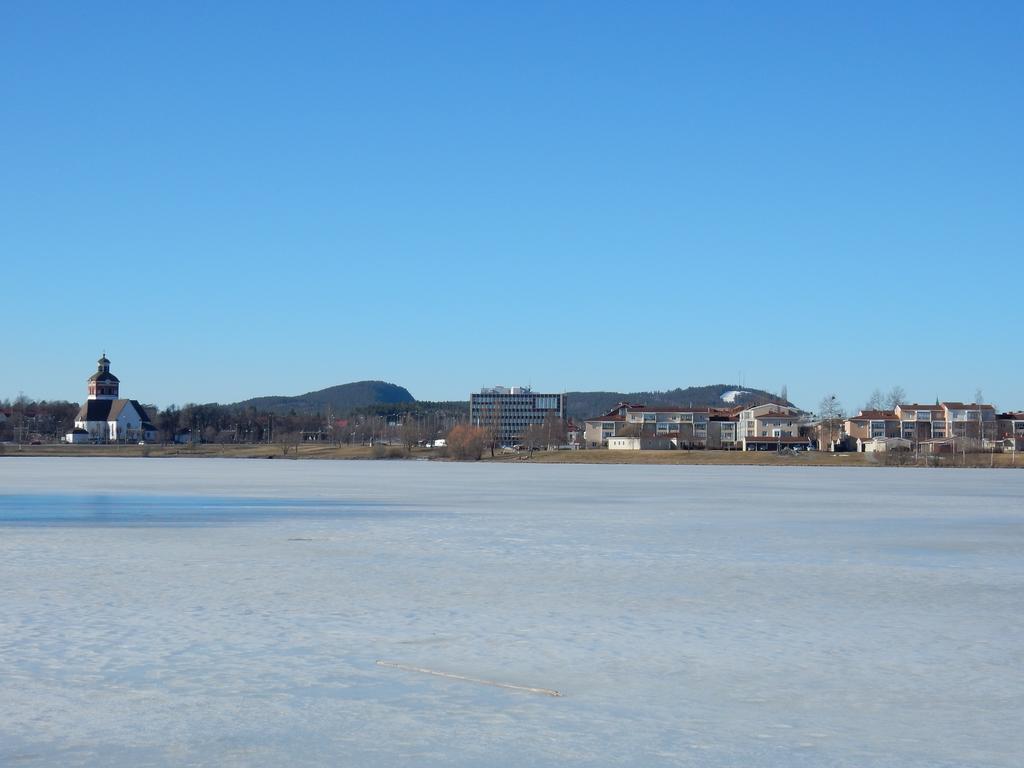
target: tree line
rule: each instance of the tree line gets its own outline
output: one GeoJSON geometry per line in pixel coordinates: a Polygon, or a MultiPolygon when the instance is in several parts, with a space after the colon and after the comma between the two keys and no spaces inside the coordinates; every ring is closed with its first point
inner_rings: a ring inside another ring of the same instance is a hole
{"type": "MultiPolygon", "coordinates": [[[[296,443],[304,441],[322,441],[351,444],[404,444],[412,446],[441,439],[459,422],[468,420],[468,403],[411,402],[395,404],[381,404],[352,409],[340,414],[327,410],[318,413],[291,411],[283,413],[250,406],[188,403],[182,406],[170,405],[163,409],[151,404],[141,404],[162,442],[249,443],[296,443]]],[[[72,428],[81,404],[66,401],[37,401],[22,395],[14,400],[0,400],[0,442],[59,442],[72,428]]]]}

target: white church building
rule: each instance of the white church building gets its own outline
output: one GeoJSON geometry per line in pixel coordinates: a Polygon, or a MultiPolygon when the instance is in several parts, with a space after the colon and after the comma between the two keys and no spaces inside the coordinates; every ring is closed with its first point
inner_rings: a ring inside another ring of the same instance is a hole
{"type": "Polygon", "coordinates": [[[156,439],[157,431],[151,423],[145,411],[138,401],[119,398],[119,379],[110,372],[110,362],[104,354],[98,361],[98,369],[88,380],[88,397],[76,416],[73,430],[66,435],[65,440],[69,443],[92,443],[148,441],[156,439]]]}

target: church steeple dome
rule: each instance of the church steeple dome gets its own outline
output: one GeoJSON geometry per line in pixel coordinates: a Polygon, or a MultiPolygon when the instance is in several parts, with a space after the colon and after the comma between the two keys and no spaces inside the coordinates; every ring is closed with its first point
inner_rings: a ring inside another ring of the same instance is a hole
{"type": "Polygon", "coordinates": [[[119,389],[119,379],[110,372],[110,361],[103,352],[98,362],[97,372],[88,378],[88,399],[92,400],[105,399],[113,400],[118,399],[119,389]]]}

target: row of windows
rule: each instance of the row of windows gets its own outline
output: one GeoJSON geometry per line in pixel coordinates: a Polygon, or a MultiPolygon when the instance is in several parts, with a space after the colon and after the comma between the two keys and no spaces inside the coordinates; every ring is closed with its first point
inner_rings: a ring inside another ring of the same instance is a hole
{"type": "Polygon", "coordinates": [[[642,421],[647,422],[663,421],[672,422],[707,422],[709,417],[705,414],[683,413],[679,414],[651,413],[643,414],[630,414],[629,419],[632,422],[638,422],[642,421]]]}
{"type": "Polygon", "coordinates": [[[557,397],[539,397],[535,396],[522,399],[508,400],[503,399],[499,400],[493,400],[474,397],[470,402],[473,408],[535,408],[545,410],[553,410],[561,408],[561,400],[557,397]]]}

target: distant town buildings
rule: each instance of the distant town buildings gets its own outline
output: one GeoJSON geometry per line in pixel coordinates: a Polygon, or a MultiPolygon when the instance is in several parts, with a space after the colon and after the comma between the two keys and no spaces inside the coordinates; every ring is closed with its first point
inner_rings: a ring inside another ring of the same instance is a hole
{"type": "Polygon", "coordinates": [[[535,393],[528,387],[507,387],[497,386],[483,389],[470,395],[469,417],[471,425],[493,430],[498,444],[511,446],[520,442],[531,425],[543,425],[547,420],[556,418],[561,421],[565,418],[565,394],[535,393]]]}
{"type": "Polygon", "coordinates": [[[922,446],[929,451],[956,450],[967,444],[984,447],[1006,438],[1014,438],[1016,429],[1012,414],[998,415],[992,405],[979,403],[941,402],[933,405],[905,404],[897,405],[892,411],[876,410],[863,410],[845,421],[846,437],[855,444],[855,451],[878,450],[879,442],[868,448],[871,441],[886,441],[880,445],[892,446],[894,438],[905,441],[912,446],[922,446]]]}
{"type": "Polygon", "coordinates": [[[586,447],[633,450],[644,449],[724,449],[757,450],[777,449],[782,446],[807,446],[809,440],[800,430],[808,418],[794,407],[776,402],[752,406],[736,406],[727,408],[660,406],[649,406],[642,404],[621,403],[606,414],[585,421],[584,440],[586,447]]]}
{"type": "Polygon", "coordinates": [[[110,361],[104,353],[98,361],[97,371],[87,379],[87,398],[75,418],[74,429],[65,436],[67,443],[85,443],[154,440],[158,434],[139,401],[119,398],[119,380],[110,370],[110,361]]]}
{"type": "Polygon", "coordinates": [[[727,408],[691,407],[621,403],[607,413],[585,420],[584,447],[618,450],[695,449],[779,450],[784,448],[838,451],[883,452],[893,450],[918,450],[929,453],[969,450],[1024,450],[1024,412],[997,413],[991,404],[946,402],[933,405],[901,404],[890,410],[864,410],[845,419],[818,419],[789,405],[775,402],[727,408]]]}
{"type": "MultiPolygon", "coordinates": [[[[934,404],[902,403],[905,394],[891,395],[886,409],[883,397],[873,395],[869,406],[848,417],[833,397],[822,400],[821,415],[803,411],[766,392],[731,390],[713,386],[698,388],[695,400],[712,405],[678,405],[620,402],[606,412],[575,424],[567,416],[566,394],[536,392],[525,386],[485,387],[469,396],[468,419],[473,439],[488,446],[493,457],[501,447],[509,453],[546,448],[631,450],[848,451],[871,453],[913,452],[915,459],[931,453],[1024,451],[1024,411],[997,411],[993,404],[937,400],[934,404]]],[[[68,401],[34,403],[22,397],[0,410],[0,442],[40,444],[60,440],[73,444],[147,441],[202,442],[339,442],[444,447],[454,426],[466,427],[466,408],[455,403],[380,404],[339,419],[321,412],[282,415],[245,404],[171,407],[160,416],[161,435],[139,401],[120,397],[120,383],[104,353],[87,382],[87,398],[81,406],[68,401]]],[[[603,402],[600,393],[582,393],[581,400],[603,402]]]]}

